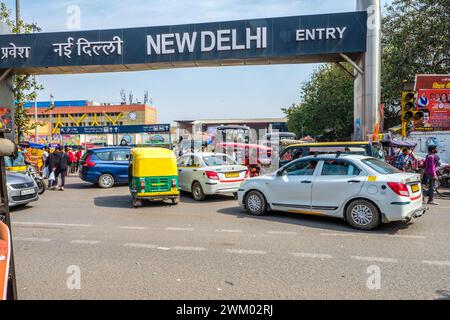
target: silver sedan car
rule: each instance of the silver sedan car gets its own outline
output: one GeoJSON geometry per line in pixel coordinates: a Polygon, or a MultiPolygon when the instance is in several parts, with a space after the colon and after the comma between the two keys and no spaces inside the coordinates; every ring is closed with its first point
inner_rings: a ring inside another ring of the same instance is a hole
{"type": "Polygon", "coordinates": [[[25,205],[31,202],[39,200],[38,191],[38,187],[34,180],[30,176],[19,173],[6,172],[7,179],[8,197],[10,207],[21,206],[25,205]]]}

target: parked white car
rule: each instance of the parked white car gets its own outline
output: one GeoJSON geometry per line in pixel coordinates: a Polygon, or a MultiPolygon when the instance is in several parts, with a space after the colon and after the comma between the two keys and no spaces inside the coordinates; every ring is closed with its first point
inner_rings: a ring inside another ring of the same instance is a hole
{"type": "Polygon", "coordinates": [[[289,163],[271,175],[248,179],[241,186],[238,193],[238,203],[252,215],[262,215],[269,210],[329,216],[345,219],[352,227],[363,230],[371,230],[376,228],[381,222],[404,221],[408,222],[412,219],[422,216],[427,209],[422,203],[422,193],[419,174],[404,173],[380,160],[370,157],[359,155],[334,155],[311,156],[289,163]]]}
{"type": "Polygon", "coordinates": [[[178,166],[179,186],[181,190],[193,193],[193,198],[197,201],[201,201],[205,199],[207,195],[220,194],[236,194],[242,182],[245,178],[249,177],[250,173],[247,167],[239,164],[230,157],[225,154],[215,153],[190,153],[180,157],[177,161],[178,166]]]}

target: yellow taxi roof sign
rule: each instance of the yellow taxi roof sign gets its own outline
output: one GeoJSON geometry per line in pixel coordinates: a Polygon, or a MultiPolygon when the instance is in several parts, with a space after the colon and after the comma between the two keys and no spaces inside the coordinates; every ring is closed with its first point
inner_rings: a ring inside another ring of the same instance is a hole
{"type": "Polygon", "coordinates": [[[298,143],[290,145],[291,146],[307,146],[311,147],[318,146],[332,146],[351,145],[368,145],[371,143],[368,141],[343,141],[339,142],[314,142],[302,143],[298,143]]]}

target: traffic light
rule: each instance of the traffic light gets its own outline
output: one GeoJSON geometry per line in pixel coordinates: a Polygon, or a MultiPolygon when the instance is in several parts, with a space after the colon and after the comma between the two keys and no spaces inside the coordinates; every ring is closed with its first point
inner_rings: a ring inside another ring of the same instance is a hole
{"type": "Polygon", "coordinates": [[[403,91],[402,96],[402,134],[404,138],[406,135],[406,131],[414,126],[414,122],[420,121],[424,118],[424,114],[422,110],[417,110],[416,105],[416,96],[414,91],[403,91]]]}

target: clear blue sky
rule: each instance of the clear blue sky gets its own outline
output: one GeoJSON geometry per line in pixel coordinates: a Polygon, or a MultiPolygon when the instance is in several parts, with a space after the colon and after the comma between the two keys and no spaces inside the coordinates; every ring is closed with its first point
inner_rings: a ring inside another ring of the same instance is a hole
{"type": "MultiPolygon", "coordinates": [[[[281,109],[299,101],[301,83],[307,80],[316,65],[310,64],[290,65],[208,68],[194,68],[122,73],[113,73],[54,76],[40,76],[39,81],[46,87],[39,95],[39,100],[49,100],[50,93],[54,94],[55,100],[86,99],[102,102],[120,102],[120,90],[132,91],[141,101],[147,89],[159,113],[159,123],[181,119],[233,118],[256,117],[283,117],[281,109]]],[[[354,11],[356,0],[187,0],[180,1],[170,0],[94,0],[21,0],[22,18],[28,22],[34,21],[46,32],[67,30],[67,8],[71,5],[78,5],[81,10],[81,30],[163,25],[283,16],[354,11]]],[[[10,9],[14,9],[14,0],[4,1],[10,9]]],[[[391,0],[382,0],[383,5],[391,0]]]]}

